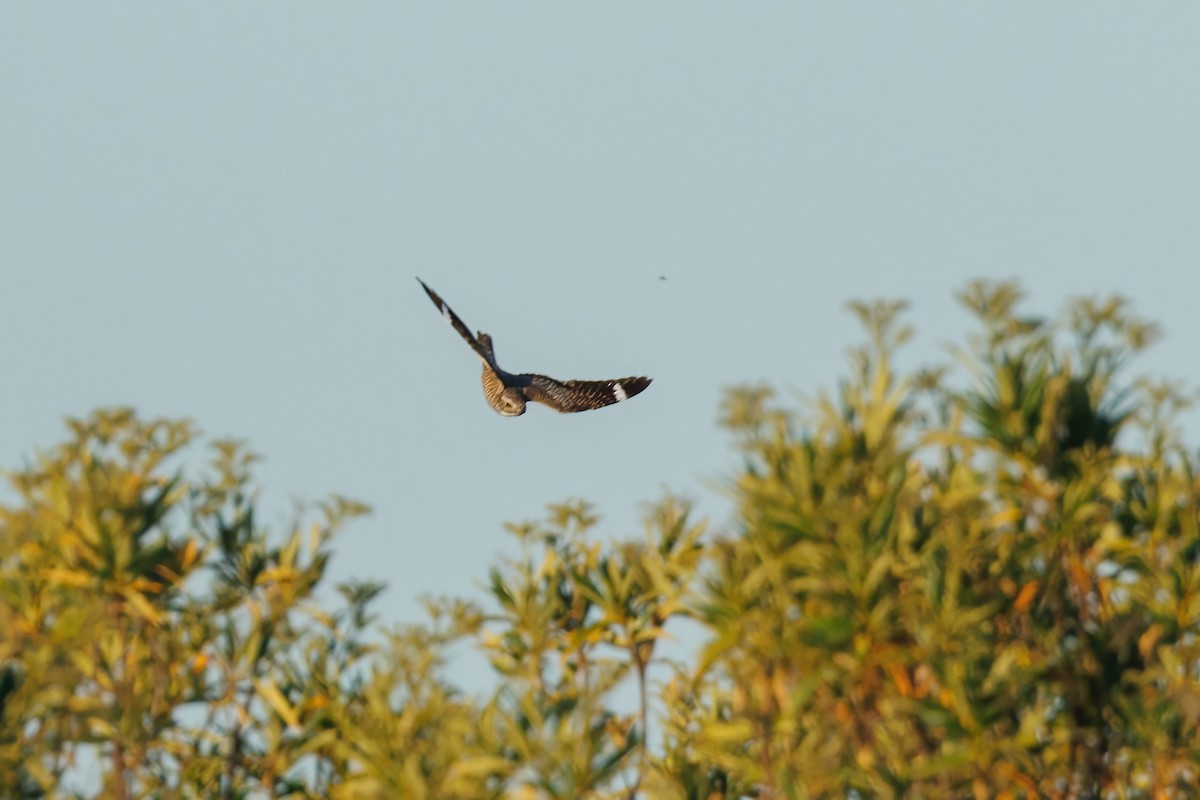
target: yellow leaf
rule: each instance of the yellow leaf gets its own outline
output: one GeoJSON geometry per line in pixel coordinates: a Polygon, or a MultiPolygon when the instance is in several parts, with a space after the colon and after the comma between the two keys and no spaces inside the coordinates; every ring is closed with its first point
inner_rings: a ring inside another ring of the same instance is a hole
{"type": "Polygon", "coordinates": [[[740,720],[733,722],[712,722],[704,726],[700,733],[701,738],[708,743],[719,744],[738,744],[746,742],[752,735],[751,723],[747,720],[740,720]]]}
{"type": "Polygon", "coordinates": [[[1154,623],[1138,638],[1138,645],[1139,653],[1143,660],[1148,660],[1155,646],[1163,632],[1163,626],[1158,623],[1154,623]]]}
{"type": "Polygon", "coordinates": [[[791,692],[787,679],[783,670],[779,670],[773,675],[771,681],[771,690],[774,702],[777,708],[784,709],[789,708],[791,696],[791,692]]]}
{"type": "Polygon", "coordinates": [[[309,552],[315,554],[318,550],[321,542],[322,534],[321,528],[315,522],[310,526],[309,537],[309,552]]]}
{"type": "Polygon", "coordinates": [[[330,628],[336,627],[336,623],[334,617],[330,614],[315,606],[316,605],[306,604],[302,608],[306,614],[310,615],[316,621],[330,628]]]}
{"type": "Polygon", "coordinates": [[[88,721],[92,734],[98,737],[106,739],[112,739],[117,733],[116,729],[107,721],[98,716],[93,716],[88,721]]]}
{"type": "MultiPolygon", "coordinates": [[[[155,566],[155,572],[164,578],[173,585],[177,586],[183,582],[183,577],[161,563],[155,566]]],[[[165,587],[161,584],[153,584],[155,591],[160,591],[165,587]]]]}
{"type": "Polygon", "coordinates": [[[379,781],[371,777],[363,775],[357,775],[349,778],[343,782],[330,788],[330,797],[334,800],[375,800],[386,796],[383,788],[379,781]]]}
{"type": "Polygon", "coordinates": [[[290,567],[281,566],[277,566],[265,570],[256,578],[256,585],[262,585],[273,582],[278,583],[282,583],[294,580],[297,574],[296,570],[290,567]]]}
{"type": "Polygon", "coordinates": [[[87,542],[79,535],[71,531],[65,531],[58,536],[60,549],[71,559],[84,561],[96,568],[103,567],[103,560],[95,551],[92,545],[87,542]]]}
{"type": "Polygon", "coordinates": [[[91,547],[97,545],[102,539],[96,519],[89,509],[83,513],[79,514],[75,520],[77,529],[84,539],[84,547],[91,547]]]}
{"type": "Polygon", "coordinates": [[[137,577],[130,582],[129,588],[145,594],[153,594],[161,592],[163,588],[162,584],[151,581],[141,577],[137,577]]]}
{"type": "Polygon", "coordinates": [[[335,728],[328,728],[306,740],[303,746],[303,751],[307,753],[315,753],[335,746],[341,737],[341,732],[335,728]]]}
{"type": "Polygon", "coordinates": [[[142,618],[154,625],[159,625],[163,620],[163,614],[151,604],[146,599],[140,592],[130,589],[126,589],[123,593],[133,610],[142,618]]]}
{"type": "Polygon", "coordinates": [[[40,545],[34,542],[24,542],[19,546],[18,551],[21,561],[27,564],[32,564],[41,560],[43,549],[40,545]]]}
{"type": "Polygon", "coordinates": [[[12,623],[17,634],[28,637],[38,633],[38,628],[36,624],[25,617],[17,617],[12,623]]]}
{"type": "Polygon", "coordinates": [[[271,707],[289,726],[300,727],[300,721],[295,711],[274,683],[268,679],[254,680],[255,686],[259,694],[271,707]]]}
{"type": "Polygon", "coordinates": [[[124,483],[121,494],[123,503],[128,504],[132,504],[137,496],[143,484],[143,480],[141,476],[133,472],[126,474],[124,483]]]}
{"type": "Polygon", "coordinates": [[[1011,507],[998,512],[992,516],[989,522],[992,527],[999,527],[1003,525],[1014,523],[1022,517],[1023,512],[1021,508],[1011,507]]]}
{"type": "Polygon", "coordinates": [[[312,697],[304,703],[304,708],[307,710],[318,710],[324,708],[329,705],[330,701],[329,695],[323,692],[312,697]]]}
{"type": "Polygon", "coordinates": [[[72,586],[78,588],[87,587],[93,583],[94,577],[89,573],[79,570],[60,568],[52,568],[43,571],[43,578],[52,584],[72,586]]]}
{"type": "Polygon", "coordinates": [[[452,780],[473,777],[480,777],[498,773],[508,772],[512,762],[499,756],[483,756],[473,757],[458,761],[450,769],[448,779],[452,780]]]}
{"type": "Polygon", "coordinates": [[[195,538],[188,540],[181,558],[181,567],[186,571],[195,563],[199,555],[199,546],[195,538]]]}

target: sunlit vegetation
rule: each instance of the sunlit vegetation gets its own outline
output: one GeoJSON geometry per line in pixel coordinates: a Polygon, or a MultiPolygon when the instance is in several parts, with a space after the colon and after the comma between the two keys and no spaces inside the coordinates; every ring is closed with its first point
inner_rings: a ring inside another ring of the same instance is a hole
{"type": "Polygon", "coordinates": [[[1183,798],[1200,782],[1200,479],[1178,423],[1189,397],[1172,383],[1138,377],[1135,357],[1156,335],[1119,300],[1074,300],[1057,322],[1025,315],[1014,285],[977,283],[959,295],[979,323],[948,363],[902,374],[894,355],[911,335],[902,303],[852,304],[867,333],[840,385],[807,401],[786,402],[768,388],[731,389],[720,415],[741,464],[724,481],[737,513],[726,530],[707,529],[683,500],[664,498],[647,513],[644,530],[614,542],[585,502],[554,504],[539,521],[508,526],[520,553],[479,578],[484,598],[429,600],[427,622],[382,628],[375,611],[382,585],[355,582],[320,592],[341,529],[367,507],[339,497],[297,511],[284,531],[262,525],[249,452],[237,442],[204,443],[189,422],[144,419],[127,410],[103,410],[70,423],[66,439],[8,474],[11,501],[0,510],[0,795],[27,798],[71,796],[71,777],[85,760],[103,777],[89,792],[112,798],[666,798],[1183,798]],[[495,691],[464,692],[446,678],[450,652],[475,646],[495,673],[495,691]],[[668,645],[681,623],[701,632],[695,652],[668,645]]]}

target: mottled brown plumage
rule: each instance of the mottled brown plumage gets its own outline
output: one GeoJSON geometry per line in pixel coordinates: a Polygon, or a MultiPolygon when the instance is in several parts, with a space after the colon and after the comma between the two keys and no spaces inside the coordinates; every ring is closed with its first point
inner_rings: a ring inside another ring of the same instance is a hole
{"type": "Polygon", "coordinates": [[[451,325],[473,349],[483,362],[482,383],[486,400],[491,408],[504,416],[516,416],[524,413],[528,401],[542,403],[562,413],[569,413],[599,408],[625,400],[645,390],[652,381],[646,377],[631,377],[609,380],[581,381],[574,380],[561,382],[543,375],[530,373],[512,374],[501,369],[497,364],[491,337],[482,331],[475,335],[437,294],[418,278],[427,295],[451,325]]]}

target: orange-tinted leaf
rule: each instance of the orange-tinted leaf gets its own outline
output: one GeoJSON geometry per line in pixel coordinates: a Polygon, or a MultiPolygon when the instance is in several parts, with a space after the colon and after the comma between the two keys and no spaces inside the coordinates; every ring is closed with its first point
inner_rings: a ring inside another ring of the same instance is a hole
{"type": "Polygon", "coordinates": [[[1013,609],[1019,613],[1025,613],[1030,607],[1037,595],[1039,584],[1038,580],[1030,580],[1023,585],[1013,604],[1013,609]]]}
{"type": "Polygon", "coordinates": [[[1154,648],[1164,631],[1163,626],[1159,623],[1153,623],[1146,631],[1142,633],[1138,640],[1138,650],[1143,660],[1149,660],[1154,648]]]}

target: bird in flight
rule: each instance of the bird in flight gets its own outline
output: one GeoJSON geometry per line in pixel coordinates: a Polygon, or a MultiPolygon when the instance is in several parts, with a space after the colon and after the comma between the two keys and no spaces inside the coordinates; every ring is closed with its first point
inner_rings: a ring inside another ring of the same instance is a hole
{"type": "Polygon", "coordinates": [[[540,402],[561,413],[569,413],[601,408],[627,399],[645,390],[652,381],[646,377],[629,377],[612,380],[570,381],[562,382],[540,374],[513,374],[505,371],[497,365],[491,337],[482,331],[473,336],[469,329],[440,296],[418,278],[428,296],[444,317],[471,347],[483,362],[482,383],[486,400],[493,410],[505,416],[517,416],[525,413],[527,401],[540,402]]]}

